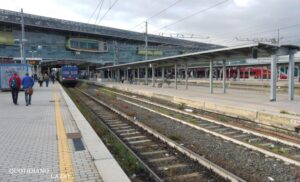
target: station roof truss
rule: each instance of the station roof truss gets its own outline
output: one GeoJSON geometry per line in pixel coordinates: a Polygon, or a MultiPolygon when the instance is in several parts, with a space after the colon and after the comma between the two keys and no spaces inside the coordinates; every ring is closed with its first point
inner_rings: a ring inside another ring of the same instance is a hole
{"type": "Polygon", "coordinates": [[[235,47],[215,49],[211,50],[204,51],[185,54],[180,55],[154,59],[135,62],[125,64],[121,64],[112,66],[106,66],[97,69],[102,70],[106,70],[113,69],[122,68],[146,67],[152,65],[157,66],[155,65],[164,66],[170,66],[176,64],[174,63],[181,64],[195,64],[200,65],[207,66],[211,60],[216,61],[231,61],[245,59],[249,58],[253,58],[254,54],[258,57],[267,57],[271,56],[275,54],[280,54],[284,55],[288,54],[286,50],[294,49],[299,50],[299,47],[290,45],[282,46],[280,47],[273,45],[261,43],[252,44],[235,47]],[[284,51],[278,51],[282,49],[284,51]]]}

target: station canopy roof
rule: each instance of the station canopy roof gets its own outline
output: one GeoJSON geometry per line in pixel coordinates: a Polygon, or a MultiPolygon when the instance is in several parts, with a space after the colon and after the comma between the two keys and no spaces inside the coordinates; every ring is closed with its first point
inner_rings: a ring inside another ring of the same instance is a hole
{"type": "Polygon", "coordinates": [[[279,47],[275,45],[266,44],[262,43],[256,43],[254,44],[250,44],[236,47],[224,48],[210,50],[191,53],[174,56],[160,58],[154,59],[135,62],[123,64],[102,67],[96,69],[103,70],[121,68],[125,68],[144,67],[152,65],[169,66],[176,64],[174,63],[181,64],[188,62],[188,64],[207,65],[209,64],[210,60],[216,61],[229,60],[238,60],[250,58],[263,57],[268,57],[275,54],[280,48],[287,50],[294,49],[299,50],[298,46],[291,45],[287,45],[279,47]]]}

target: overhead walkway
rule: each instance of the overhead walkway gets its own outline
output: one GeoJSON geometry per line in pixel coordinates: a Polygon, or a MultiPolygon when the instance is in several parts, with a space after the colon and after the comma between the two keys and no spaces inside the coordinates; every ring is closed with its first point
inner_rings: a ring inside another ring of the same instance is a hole
{"type": "Polygon", "coordinates": [[[130,181],[127,177],[118,164],[77,108],[58,83],[47,88],[35,86],[31,105],[27,107],[25,105],[24,92],[19,93],[19,105],[15,106],[12,102],[10,92],[0,92],[0,172],[0,181],[87,181],[105,181],[109,182],[114,181],[130,181]]]}

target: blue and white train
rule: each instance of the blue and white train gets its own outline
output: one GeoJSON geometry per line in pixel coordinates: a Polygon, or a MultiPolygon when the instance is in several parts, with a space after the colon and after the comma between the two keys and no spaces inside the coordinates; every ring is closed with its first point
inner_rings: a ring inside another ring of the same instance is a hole
{"type": "Polygon", "coordinates": [[[59,70],[58,72],[59,76],[58,76],[60,83],[66,86],[75,86],[77,84],[79,75],[79,70],[77,66],[62,66],[59,70]]]}

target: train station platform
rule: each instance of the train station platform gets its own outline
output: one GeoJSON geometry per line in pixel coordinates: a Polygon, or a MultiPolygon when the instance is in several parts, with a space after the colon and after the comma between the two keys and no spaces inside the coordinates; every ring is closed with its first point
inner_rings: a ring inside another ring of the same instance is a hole
{"type": "Polygon", "coordinates": [[[43,181],[105,181],[109,182],[114,181],[129,181],[126,175],[105,146],[72,101],[59,84],[52,84],[48,87],[39,87],[35,84],[34,93],[32,99],[32,105],[25,106],[24,92],[20,92],[17,106],[12,103],[11,92],[0,92],[0,173],[0,181],[30,181],[34,182],[43,181]]]}
{"type": "Polygon", "coordinates": [[[226,94],[222,93],[222,88],[214,88],[214,93],[210,95],[209,87],[201,86],[189,86],[188,90],[186,90],[184,85],[178,85],[177,91],[172,84],[169,86],[163,86],[162,88],[154,87],[151,85],[123,84],[115,82],[94,82],[95,83],[108,87],[143,95],[163,99],[177,103],[182,103],[189,106],[205,110],[245,119],[260,123],[294,131],[300,124],[300,95],[296,93],[293,101],[288,101],[287,93],[277,94],[277,102],[269,102],[270,97],[269,92],[246,89],[235,89],[227,88],[226,94]]]}

